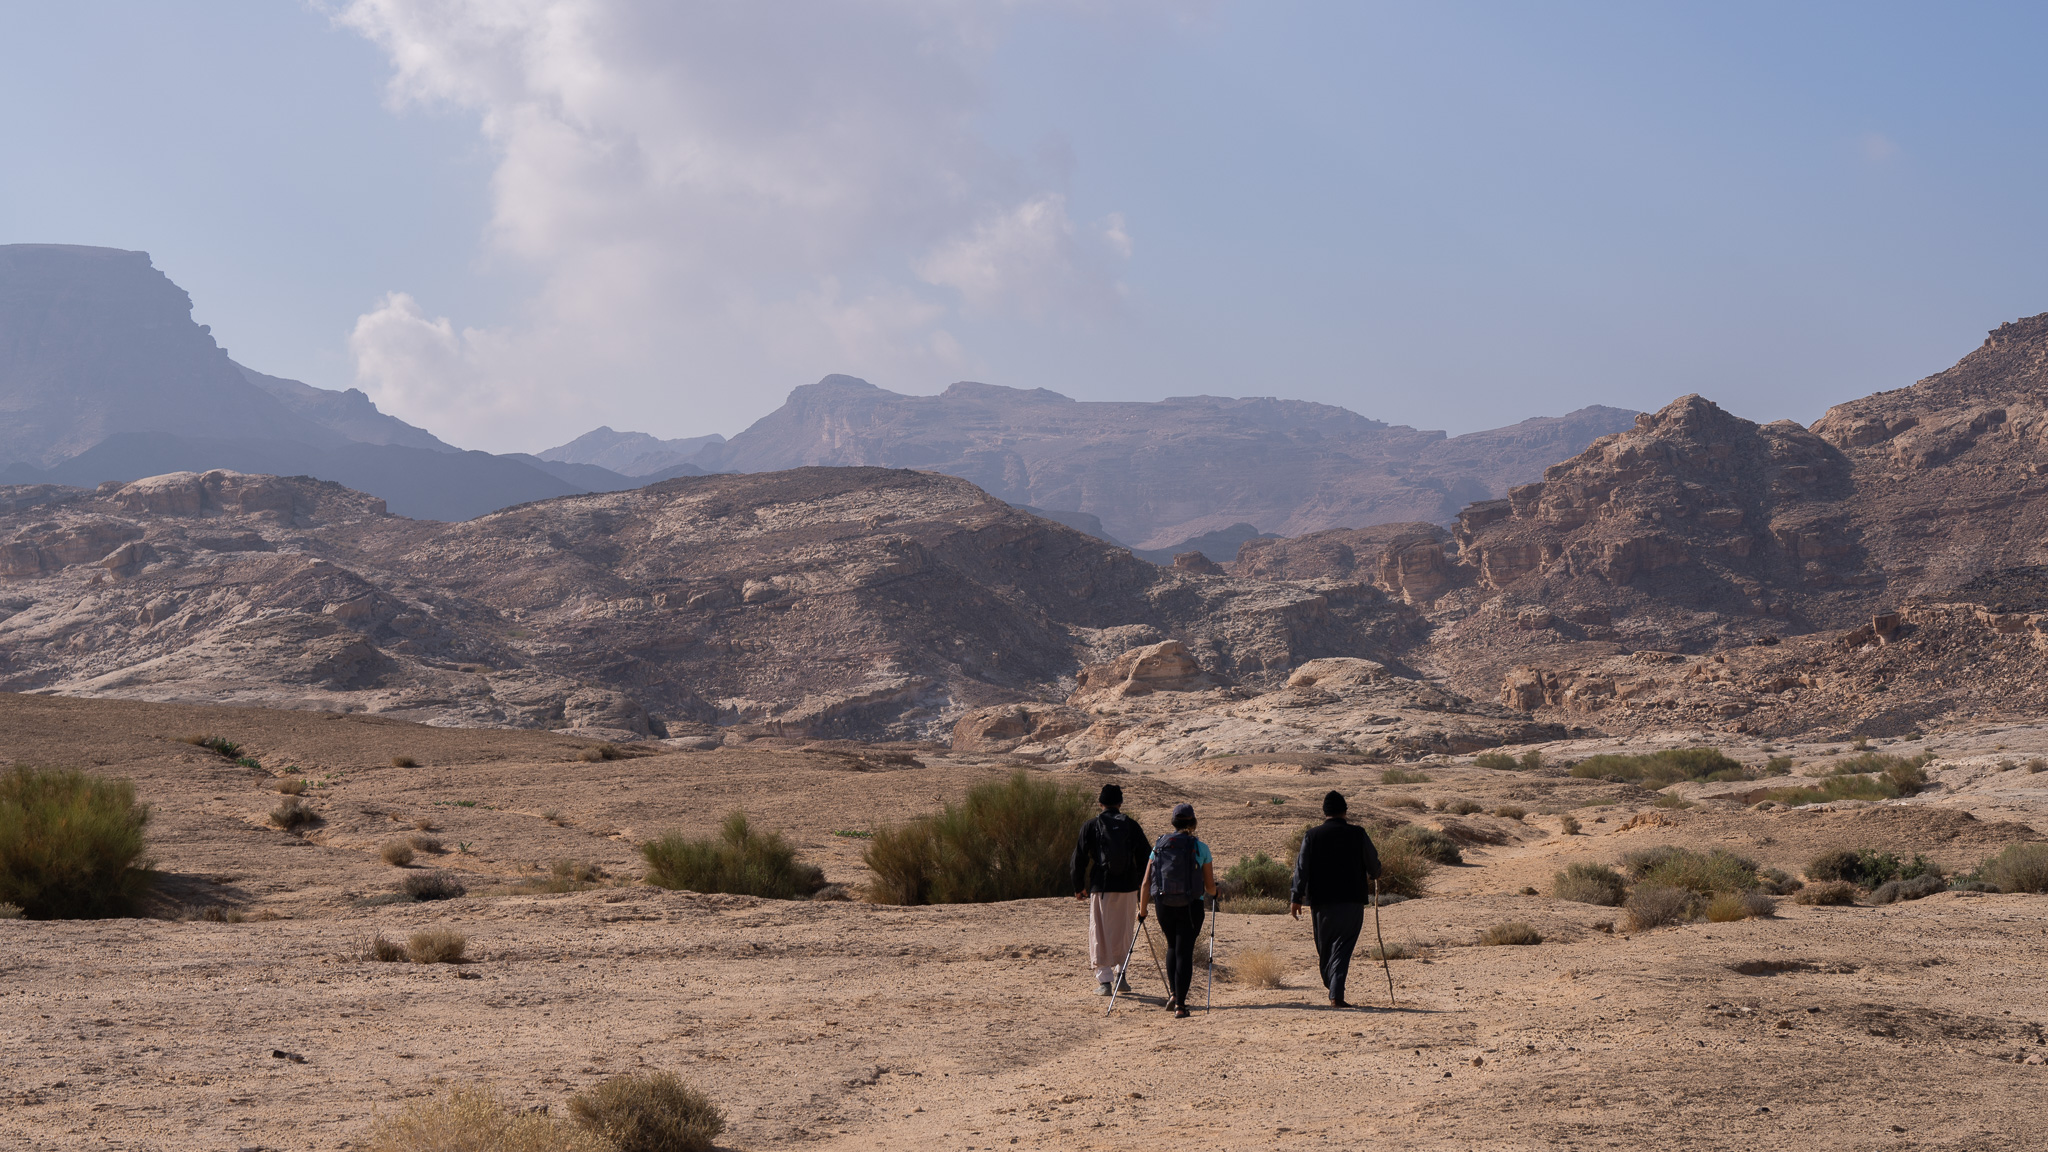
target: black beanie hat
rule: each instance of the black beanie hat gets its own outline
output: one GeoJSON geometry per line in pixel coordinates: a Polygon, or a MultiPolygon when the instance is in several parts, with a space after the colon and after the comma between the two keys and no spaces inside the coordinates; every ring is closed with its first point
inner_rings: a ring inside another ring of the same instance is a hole
{"type": "Polygon", "coordinates": [[[1333,817],[1345,814],[1349,808],[1345,797],[1338,791],[1332,790],[1326,794],[1323,801],[1322,810],[1326,817],[1333,817]]]}
{"type": "Polygon", "coordinates": [[[1114,783],[1110,783],[1103,786],[1098,796],[1098,803],[1105,806],[1120,806],[1123,802],[1123,794],[1120,786],[1114,783]]]}

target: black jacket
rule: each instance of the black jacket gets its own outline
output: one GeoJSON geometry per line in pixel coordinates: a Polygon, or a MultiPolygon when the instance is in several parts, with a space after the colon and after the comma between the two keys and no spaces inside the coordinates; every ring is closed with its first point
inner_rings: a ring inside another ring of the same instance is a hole
{"type": "Polygon", "coordinates": [[[1134,892],[1139,888],[1150,852],[1150,843],[1136,820],[1119,812],[1105,812],[1082,827],[1072,858],[1073,892],[1134,892]]]}
{"type": "Polygon", "coordinates": [[[1364,828],[1340,818],[1330,818],[1306,832],[1293,874],[1290,902],[1305,905],[1362,904],[1371,899],[1370,880],[1380,877],[1382,869],[1378,854],[1364,828]]]}

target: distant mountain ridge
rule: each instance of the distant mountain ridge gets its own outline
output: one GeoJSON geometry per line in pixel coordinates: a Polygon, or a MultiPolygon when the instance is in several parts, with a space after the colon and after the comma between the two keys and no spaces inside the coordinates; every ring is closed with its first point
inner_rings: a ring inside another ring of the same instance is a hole
{"type": "Polygon", "coordinates": [[[689,460],[708,471],[760,472],[815,465],[916,468],[958,476],[1015,505],[1096,516],[1109,536],[1143,550],[1168,550],[1241,523],[1281,536],[1394,521],[1451,522],[1465,504],[1502,495],[1508,486],[1537,478],[1548,464],[1575,455],[1595,439],[1633,426],[1635,412],[1598,406],[1458,437],[1392,425],[1332,405],[1267,397],[1175,397],[1156,402],[1082,402],[1048,390],[960,382],[934,397],[898,394],[851,376],[833,375],[793,391],[784,405],[730,440],[708,445],[689,460]]]}

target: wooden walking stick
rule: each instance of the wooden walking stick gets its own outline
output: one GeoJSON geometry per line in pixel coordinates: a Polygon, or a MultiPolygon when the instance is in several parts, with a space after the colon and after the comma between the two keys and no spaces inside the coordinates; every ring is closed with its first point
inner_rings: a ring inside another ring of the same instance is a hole
{"type": "Polygon", "coordinates": [[[1378,881],[1376,877],[1373,881],[1373,903],[1376,940],[1387,982],[1389,993],[1390,1009],[1396,1007],[1393,982],[1391,978],[1391,968],[1380,925],[1380,895],[1378,881]]]}

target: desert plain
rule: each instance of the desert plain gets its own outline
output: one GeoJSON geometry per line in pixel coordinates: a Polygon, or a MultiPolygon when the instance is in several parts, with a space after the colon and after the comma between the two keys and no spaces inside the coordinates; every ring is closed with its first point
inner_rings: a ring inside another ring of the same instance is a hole
{"type": "MultiPolygon", "coordinates": [[[[1772,917],[1629,932],[1615,910],[1540,896],[1563,865],[1661,844],[1729,849],[1792,872],[1822,849],[1867,846],[1966,870],[2007,842],[2045,838],[2048,778],[2024,763],[2048,752],[2048,725],[1985,726],[1882,747],[1936,753],[1929,789],[1909,801],[1762,811],[1719,793],[1755,785],[1680,784],[1697,806],[1672,810],[1633,786],[1440,759],[1418,763],[1428,783],[1380,784],[1382,766],[1254,755],[1173,768],[1036,765],[1023,769],[1090,790],[1115,778],[1148,829],[1186,799],[1221,861],[1283,847],[1334,786],[1365,820],[1403,818],[1457,829],[1466,863],[1435,872],[1427,896],[1383,908],[1394,1001],[1380,965],[1359,960],[1347,1012],[1325,1005],[1306,924],[1280,915],[1221,915],[1212,1009],[1173,1020],[1142,939],[1127,996],[1108,1015],[1086,969],[1085,909],[1070,899],[902,908],[863,902],[862,833],[923,813],[1020,767],[1015,757],[768,738],[698,750],[648,743],[599,761],[590,740],[539,732],[438,728],[367,716],[28,696],[0,696],[0,753],[130,778],[149,805],[159,893],[147,919],[0,922],[0,1148],[288,1150],[358,1148],[377,1119],[459,1084],[490,1084],[518,1107],[560,1109],[569,1094],[622,1070],[671,1069],[724,1105],[727,1148],[1095,1149],[1162,1141],[1218,1148],[2038,1149],[2048,1100],[2048,896],[1951,892],[1887,906],[1807,907],[1782,898],[1772,917]],[[734,808],[783,835],[856,899],[785,901],[667,891],[640,883],[636,843],[670,829],[705,836],[734,808]],[[368,960],[369,940],[446,927],[468,937],[462,964],[368,960]],[[306,777],[317,823],[286,833],[267,820],[283,777],[306,777]],[[426,868],[458,874],[467,896],[397,903],[395,884],[426,868]],[[1263,946],[1283,959],[1280,988],[1254,987],[1231,974],[1232,957],[1263,946]],[[1395,809],[1401,797],[1525,807],[1521,819],[1395,809]],[[1514,919],[1541,931],[1535,946],[1479,946],[1482,929],[1514,919]],[[546,891],[558,859],[604,870],[583,891],[546,891]],[[379,846],[418,834],[441,843],[404,868],[384,862],[379,846]],[[196,733],[232,738],[260,770],[180,741],[196,733]]],[[[1739,759],[1822,759],[1845,748],[1714,734],[1709,741],[1739,759]]],[[[1622,745],[1589,741],[1543,746],[1553,763],[1622,745]]]]}

